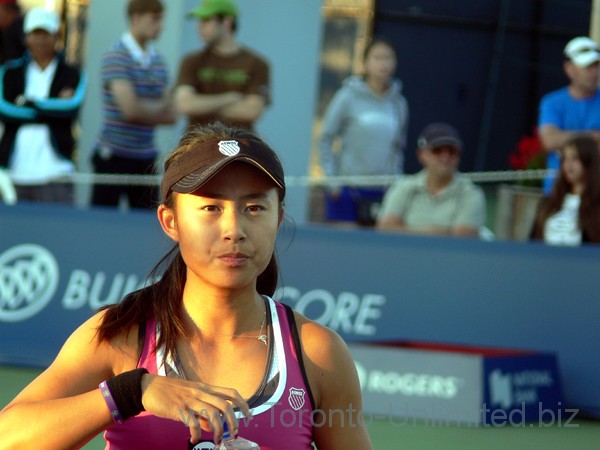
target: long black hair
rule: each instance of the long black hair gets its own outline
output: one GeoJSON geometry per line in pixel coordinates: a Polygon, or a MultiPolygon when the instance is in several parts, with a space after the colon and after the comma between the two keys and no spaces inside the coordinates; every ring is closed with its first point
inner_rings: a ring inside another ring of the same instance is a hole
{"type": "MultiPolygon", "coordinates": [[[[567,148],[574,148],[584,169],[585,188],[582,194],[578,215],[579,226],[584,242],[591,242],[600,243],[600,150],[597,142],[591,135],[579,134],[568,140],[562,148],[561,153],[567,148]]],[[[531,235],[533,239],[543,239],[543,233],[544,225],[548,218],[559,211],[562,207],[565,196],[571,192],[572,185],[565,176],[562,169],[564,158],[562,158],[560,170],[549,197],[540,204],[531,235]]]]}

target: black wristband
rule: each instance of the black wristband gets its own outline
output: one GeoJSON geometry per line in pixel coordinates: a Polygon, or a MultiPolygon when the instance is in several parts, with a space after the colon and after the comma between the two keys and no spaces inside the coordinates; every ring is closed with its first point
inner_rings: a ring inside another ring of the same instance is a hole
{"type": "Polygon", "coordinates": [[[144,368],[140,368],[131,370],[110,378],[106,381],[119,412],[123,420],[135,416],[145,410],[142,403],[142,397],[141,380],[143,375],[149,372],[144,368]]]}

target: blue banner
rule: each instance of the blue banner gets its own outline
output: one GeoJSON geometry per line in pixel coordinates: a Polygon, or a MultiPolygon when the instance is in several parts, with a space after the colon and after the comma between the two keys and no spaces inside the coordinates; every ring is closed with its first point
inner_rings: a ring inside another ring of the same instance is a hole
{"type": "MultiPolygon", "coordinates": [[[[585,345],[597,341],[597,320],[600,315],[597,282],[600,277],[600,247],[558,248],[535,244],[427,237],[380,233],[370,230],[343,230],[322,226],[295,226],[285,223],[276,245],[283,275],[276,297],[311,318],[338,331],[349,343],[408,340],[531,350],[556,353],[562,377],[565,403],[600,416],[600,353],[585,345]]],[[[153,212],[128,212],[21,204],[14,206],[0,205],[0,363],[45,366],[50,363],[69,334],[100,306],[119,301],[124,294],[144,284],[146,274],[172,245],[162,232],[153,212]]]]}

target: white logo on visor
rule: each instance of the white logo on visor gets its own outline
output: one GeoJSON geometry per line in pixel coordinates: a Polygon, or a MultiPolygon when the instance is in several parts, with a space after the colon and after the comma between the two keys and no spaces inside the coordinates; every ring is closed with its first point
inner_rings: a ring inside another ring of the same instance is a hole
{"type": "Polygon", "coordinates": [[[223,154],[227,156],[233,156],[239,153],[240,152],[240,148],[238,142],[235,140],[230,140],[226,141],[221,141],[218,143],[219,151],[223,154]]]}

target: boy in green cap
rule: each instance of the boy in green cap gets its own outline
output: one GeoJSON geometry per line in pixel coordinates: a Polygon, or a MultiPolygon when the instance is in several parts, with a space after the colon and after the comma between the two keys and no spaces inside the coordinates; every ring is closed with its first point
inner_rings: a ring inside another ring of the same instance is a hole
{"type": "Polygon", "coordinates": [[[198,28],[200,36],[205,45],[203,49],[185,55],[180,65],[175,94],[175,103],[179,113],[188,117],[188,126],[219,121],[252,130],[255,122],[260,118],[266,106],[270,104],[270,70],[268,60],[238,42],[236,38],[237,24],[239,13],[236,4],[231,0],[204,0],[198,7],[189,13],[188,17],[198,20],[198,28]]]}

